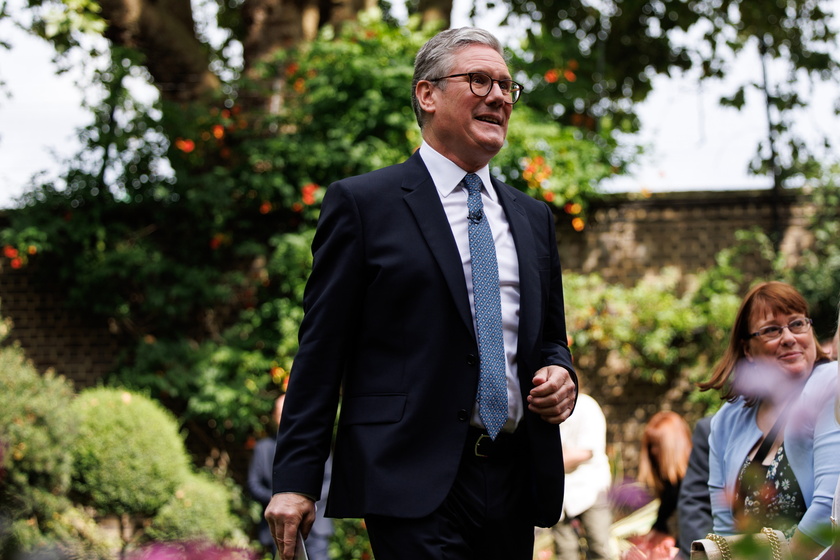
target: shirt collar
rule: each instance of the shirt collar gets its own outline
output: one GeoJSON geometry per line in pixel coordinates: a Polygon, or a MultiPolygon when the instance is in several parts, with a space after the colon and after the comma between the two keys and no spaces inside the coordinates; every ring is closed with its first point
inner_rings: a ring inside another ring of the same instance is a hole
{"type": "MultiPolygon", "coordinates": [[[[423,141],[419,150],[422,159],[428,170],[441,197],[446,198],[454,192],[460,184],[467,172],[435,150],[427,143],[423,141]]],[[[495,202],[496,194],[490,179],[489,164],[474,172],[481,178],[486,194],[495,202]]]]}

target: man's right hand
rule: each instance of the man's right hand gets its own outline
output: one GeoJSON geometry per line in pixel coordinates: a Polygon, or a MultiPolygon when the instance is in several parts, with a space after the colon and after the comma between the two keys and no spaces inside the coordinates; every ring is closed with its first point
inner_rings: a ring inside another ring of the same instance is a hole
{"type": "Polygon", "coordinates": [[[293,560],[296,547],[298,528],[305,539],[308,534],[315,519],[315,504],[311,498],[296,493],[279,493],[273,495],[265,511],[265,516],[273,538],[277,546],[279,558],[286,560],[293,560]]]}

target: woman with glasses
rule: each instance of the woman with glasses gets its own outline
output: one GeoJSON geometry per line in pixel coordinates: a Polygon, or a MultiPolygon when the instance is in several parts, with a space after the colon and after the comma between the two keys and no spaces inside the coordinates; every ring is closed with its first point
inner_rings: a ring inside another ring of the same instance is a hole
{"type": "Polygon", "coordinates": [[[833,417],[833,396],[836,392],[837,364],[829,362],[815,335],[805,299],[795,288],[783,282],[767,282],[755,286],[745,297],[737,314],[727,349],[708,382],[699,385],[703,390],[717,389],[726,402],[711,422],[709,484],[715,533],[725,535],[760,532],[763,527],[778,529],[787,536],[793,558],[815,558],[831,543],[824,534],[840,469],[840,430],[833,417]]]}

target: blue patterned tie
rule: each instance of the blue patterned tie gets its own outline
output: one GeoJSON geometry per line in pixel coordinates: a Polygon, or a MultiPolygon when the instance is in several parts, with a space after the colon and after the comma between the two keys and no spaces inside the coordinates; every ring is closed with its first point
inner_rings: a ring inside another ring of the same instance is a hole
{"type": "Polygon", "coordinates": [[[508,410],[504,348],[498,267],[493,236],[487,219],[484,215],[481,195],[482,181],[475,173],[468,173],[464,180],[468,190],[468,226],[475,312],[480,360],[480,374],[478,396],[479,414],[490,437],[494,440],[507,420],[508,410]]]}

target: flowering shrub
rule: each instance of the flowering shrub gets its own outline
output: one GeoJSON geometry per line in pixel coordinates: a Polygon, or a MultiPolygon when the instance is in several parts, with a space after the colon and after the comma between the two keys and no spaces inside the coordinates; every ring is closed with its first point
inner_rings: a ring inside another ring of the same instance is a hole
{"type": "Polygon", "coordinates": [[[130,553],[124,558],[128,560],[256,560],[257,556],[253,552],[246,549],[224,548],[202,541],[187,541],[181,542],[157,543],[145,546],[136,551],[130,553]]]}

